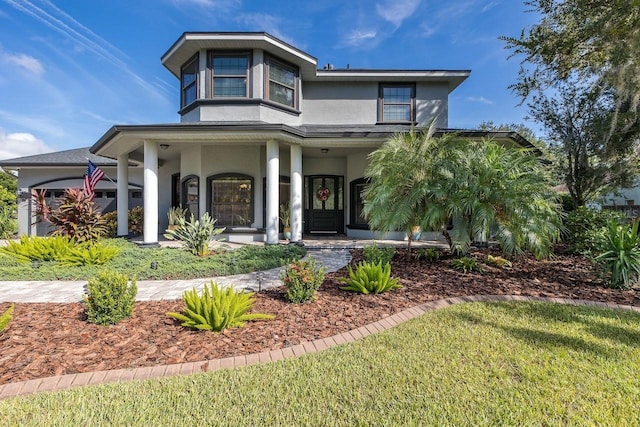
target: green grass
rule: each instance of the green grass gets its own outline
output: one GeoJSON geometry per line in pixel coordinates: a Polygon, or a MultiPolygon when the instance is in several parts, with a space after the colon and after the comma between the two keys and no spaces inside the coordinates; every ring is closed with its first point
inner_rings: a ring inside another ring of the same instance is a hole
{"type": "Polygon", "coordinates": [[[122,239],[110,239],[109,242],[121,249],[120,254],[104,265],[75,267],[65,266],[58,262],[40,262],[38,267],[34,268],[30,262],[22,262],[5,253],[0,252],[0,277],[4,280],[78,280],[87,279],[106,269],[135,277],[139,280],[158,279],[187,279],[228,275],[268,269],[283,265],[283,259],[303,257],[305,252],[302,247],[283,245],[255,246],[245,246],[232,251],[227,251],[207,257],[197,257],[180,248],[140,248],[135,244],[122,239]],[[151,269],[151,262],[157,262],[157,269],[151,269]]]}
{"type": "Polygon", "coordinates": [[[13,425],[346,425],[639,425],[640,416],[640,313],[537,303],[475,303],[455,306],[427,314],[394,329],[351,344],[295,359],[240,369],[156,380],[106,385],[17,398],[0,401],[0,424],[13,425]]]}

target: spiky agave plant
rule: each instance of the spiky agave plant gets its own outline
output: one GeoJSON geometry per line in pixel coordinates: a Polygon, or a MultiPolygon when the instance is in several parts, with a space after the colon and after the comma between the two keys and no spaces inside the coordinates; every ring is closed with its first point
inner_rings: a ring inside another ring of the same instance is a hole
{"type": "Polygon", "coordinates": [[[205,284],[203,292],[199,294],[195,288],[184,292],[183,297],[186,307],[182,313],[168,312],[167,315],[183,322],[182,326],[200,330],[210,330],[218,332],[228,328],[243,326],[247,321],[272,319],[276,316],[259,313],[248,313],[254,302],[254,292],[238,292],[231,286],[222,289],[217,283],[211,281],[209,287],[205,284]]]}

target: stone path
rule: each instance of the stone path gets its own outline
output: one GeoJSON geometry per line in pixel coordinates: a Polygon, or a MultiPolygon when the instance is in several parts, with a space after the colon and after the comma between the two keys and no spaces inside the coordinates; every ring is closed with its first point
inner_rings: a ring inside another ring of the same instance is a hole
{"type": "Polygon", "coordinates": [[[603,307],[640,312],[640,307],[590,301],[540,297],[497,295],[478,295],[474,296],[457,297],[434,301],[404,310],[375,322],[350,331],[327,338],[304,342],[291,347],[251,354],[204,361],[178,364],[80,373],[63,375],[0,385],[0,399],[48,391],[56,391],[76,387],[134,380],[142,380],[179,375],[186,375],[223,369],[238,368],[264,362],[271,362],[317,352],[363,338],[369,335],[387,330],[425,313],[455,304],[470,302],[488,302],[499,301],[550,302],[564,304],[603,307]]]}
{"type": "MultiPolygon", "coordinates": [[[[285,267],[280,267],[274,269],[258,272],[211,278],[203,278],[184,280],[149,280],[137,281],[138,291],[136,299],[140,301],[172,299],[180,299],[184,291],[193,288],[200,290],[212,280],[221,285],[233,285],[237,290],[244,289],[255,291],[281,286],[282,282],[279,278],[280,271],[285,267]]],[[[85,292],[86,280],[84,281],[0,281],[0,302],[56,302],[60,303],[81,301],[85,292]]],[[[316,249],[310,248],[306,257],[312,256],[317,259],[319,264],[325,266],[327,272],[334,272],[348,264],[351,258],[348,248],[328,248],[316,249]]]]}

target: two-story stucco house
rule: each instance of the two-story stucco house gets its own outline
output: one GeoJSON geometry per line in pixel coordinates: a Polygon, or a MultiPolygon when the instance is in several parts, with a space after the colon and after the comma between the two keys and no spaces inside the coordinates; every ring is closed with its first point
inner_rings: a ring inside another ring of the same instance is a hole
{"type": "MultiPolygon", "coordinates": [[[[180,123],[140,125],[114,125],[90,149],[90,154],[82,149],[48,155],[34,156],[0,162],[0,166],[20,169],[20,233],[36,233],[30,222],[31,209],[27,194],[33,188],[61,189],[76,182],[79,187],[86,162],[82,157],[89,156],[113,179],[100,182],[104,206],[116,201],[119,235],[128,235],[125,212],[136,203],[144,206],[144,244],[154,244],[167,225],[166,212],[171,206],[182,205],[198,216],[208,211],[227,231],[229,240],[249,239],[277,243],[279,238],[279,205],[289,201],[293,242],[301,242],[303,234],[337,233],[355,237],[372,237],[362,213],[364,203],[361,197],[368,154],[395,133],[436,122],[440,132],[448,131],[448,95],[470,75],[469,70],[419,70],[335,69],[330,65],[319,68],[317,58],[266,33],[183,33],[161,58],[162,64],[180,81],[180,123]]],[[[492,136],[507,143],[528,144],[519,134],[508,132],[459,131],[463,137],[492,136]]]]}

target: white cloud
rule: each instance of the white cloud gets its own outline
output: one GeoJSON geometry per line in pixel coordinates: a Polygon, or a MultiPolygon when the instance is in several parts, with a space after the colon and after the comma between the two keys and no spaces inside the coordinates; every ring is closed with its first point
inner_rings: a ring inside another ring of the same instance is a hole
{"type": "Polygon", "coordinates": [[[354,30],[345,39],[344,43],[349,46],[359,46],[368,40],[376,38],[377,32],[374,30],[367,30],[363,31],[359,30],[354,30]]]}
{"type": "Polygon", "coordinates": [[[420,4],[420,0],[388,0],[383,3],[376,3],[376,13],[385,20],[392,23],[397,27],[399,27],[405,19],[412,15],[420,4]]]}
{"type": "Polygon", "coordinates": [[[44,73],[44,68],[39,60],[29,55],[25,54],[14,54],[2,53],[2,57],[4,61],[8,62],[24,69],[31,73],[36,75],[40,75],[44,73]]]}
{"type": "Polygon", "coordinates": [[[47,145],[45,142],[37,138],[33,135],[29,133],[13,133],[5,134],[0,128],[0,160],[26,156],[51,152],[55,150],[47,145]]]}
{"type": "Polygon", "coordinates": [[[496,104],[491,100],[481,96],[476,97],[472,96],[468,97],[465,99],[472,102],[482,103],[488,105],[492,105],[496,104]]]}

